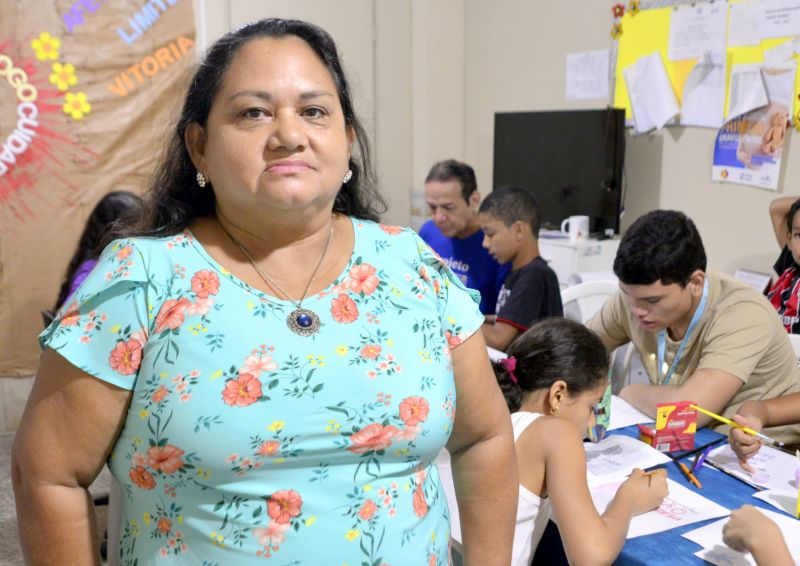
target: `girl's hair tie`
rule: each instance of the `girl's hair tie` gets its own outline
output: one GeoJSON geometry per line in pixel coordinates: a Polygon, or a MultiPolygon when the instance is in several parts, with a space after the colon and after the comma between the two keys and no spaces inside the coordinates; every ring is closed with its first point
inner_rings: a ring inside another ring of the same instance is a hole
{"type": "Polygon", "coordinates": [[[511,380],[517,385],[519,385],[518,379],[514,373],[516,368],[517,362],[516,358],[512,356],[508,356],[501,361],[502,365],[508,373],[511,380]]]}

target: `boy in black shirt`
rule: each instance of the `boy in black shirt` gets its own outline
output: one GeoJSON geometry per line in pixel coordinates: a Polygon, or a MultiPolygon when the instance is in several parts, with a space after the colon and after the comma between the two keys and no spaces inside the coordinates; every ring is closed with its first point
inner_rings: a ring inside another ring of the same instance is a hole
{"type": "Polygon", "coordinates": [[[487,345],[499,350],[505,350],[517,335],[525,331],[537,320],[554,316],[563,316],[560,289],[556,274],[540,256],[538,244],[539,215],[534,198],[529,190],[518,187],[502,187],[491,192],[481,204],[477,220],[484,233],[483,246],[500,263],[510,262],[512,270],[505,279],[498,296],[495,321],[482,324],[482,329],[487,345]]]}

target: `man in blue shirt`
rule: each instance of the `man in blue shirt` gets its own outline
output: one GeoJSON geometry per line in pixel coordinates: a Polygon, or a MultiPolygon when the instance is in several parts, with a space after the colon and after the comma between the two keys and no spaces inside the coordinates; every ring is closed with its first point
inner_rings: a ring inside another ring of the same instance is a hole
{"type": "Polygon", "coordinates": [[[448,265],[467,287],[479,291],[481,296],[480,311],[486,315],[494,315],[498,294],[509,268],[509,264],[499,265],[482,246],[484,236],[479,226],[477,212],[480,201],[474,170],[467,164],[452,159],[439,162],[432,167],[425,180],[426,202],[432,218],[421,227],[419,234],[448,265]]]}

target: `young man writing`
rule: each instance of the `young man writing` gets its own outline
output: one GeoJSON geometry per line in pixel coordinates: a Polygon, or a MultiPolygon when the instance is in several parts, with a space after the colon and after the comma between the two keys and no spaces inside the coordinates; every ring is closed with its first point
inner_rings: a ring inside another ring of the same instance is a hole
{"type": "MultiPolygon", "coordinates": [[[[681,212],[657,210],[638,218],[622,238],[614,264],[614,271],[620,281],[620,289],[586,325],[602,338],[609,351],[628,342],[633,342],[648,374],[650,384],[629,384],[621,390],[620,396],[650,416],[655,416],[656,404],[689,399],[711,411],[732,418],[741,404],[747,401],[774,398],[800,390],[800,376],[794,352],[775,311],[765,298],[749,286],[730,277],[706,269],[706,255],[701,238],[693,222],[681,212]]],[[[768,434],[779,440],[792,443],[800,440],[800,426],[786,426],[768,430],[768,434]]],[[[699,413],[698,426],[709,424],[709,418],[699,413]]]]}

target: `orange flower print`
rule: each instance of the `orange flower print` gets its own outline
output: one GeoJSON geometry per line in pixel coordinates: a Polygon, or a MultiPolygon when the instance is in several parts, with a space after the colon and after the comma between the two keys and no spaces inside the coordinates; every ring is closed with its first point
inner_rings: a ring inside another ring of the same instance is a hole
{"type": "Polygon", "coordinates": [[[270,546],[275,547],[281,544],[285,539],[285,533],[290,527],[289,523],[282,524],[271,520],[266,528],[257,528],[253,529],[252,534],[258,541],[261,546],[266,547],[270,546]]]}
{"type": "Polygon", "coordinates": [[[279,441],[265,441],[257,448],[257,453],[262,456],[272,456],[276,455],[279,451],[281,445],[279,441]]]}
{"type": "Polygon", "coordinates": [[[68,327],[75,326],[79,323],[80,315],[77,309],[69,312],[62,318],[60,322],[60,326],[68,327]]]}
{"type": "Polygon", "coordinates": [[[444,333],[449,347],[452,348],[459,345],[461,343],[461,339],[458,335],[454,335],[449,331],[445,331],[444,333]]]}
{"type": "Polygon", "coordinates": [[[427,514],[428,508],[427,502],[424,493],[421,482],[416,488],[413,497],[413,509],[415,514],[419,517],[423,517],[427,514]]]}
{"type": "Polygon", "coordinates": [[[172,474],[183,466],[183,462],[180,458],[185,452],[173,445],[168,444],[164,446],[154,446],[148,449],[147,458],[147,465],[154,470],[162,472],[166,474],[172,474]]]}
{"type": "Polygon", "coordinates": [[[420,276],[424,281],[429,282],[430,282],[430,277],[428,274],[427,269],[425,266],[421,266],[418,268],[418,272],[420,276]]]}
{"type": "Polygon", "coordinates": [[[390,235],[395,235],[400,234],[403,230],[403,228],[399,226],[392,226],[388,225],[380,224],[380,228],[386,233],[390,235]]]}
{"type": "Polygon", "coordinates": [[[157,522],[156,527],[162,534],[166,535],[170,532],[172,524],[171,520],[166,517],[160,517],[157,522]]]}
{"type": "Polygon", "coordinates": [[[131,245],[127,245],[120,249],[116,254],[116,260],[122,261],[128,258],[131,254],[133,250],[131,245]]]}
{"type": "Polygon", "coordinates": [[[359,517],[364,520],[368,520],[372,518],[375,513],[377,509],[376,503],[371,499],[367,499],[362,505],[358,512],[359,517]]]}
{"type": "Polygon", "coordinates": [[[368,344],[361,349],[360,353],[363,358],[370,359],[376,359],[382,350],[381,346],[373,344],[368,344]]]}
{"type": "Polygon", "coordinates": [[[398,435],[399,431],[396,427],[390,425],[384,426],[378,423],[373,423],[363,428],[349,437],[352,445],[347,449],[357,454],[363,454],[369,451],[376,451],[383,450],[390,446],[394,437],[398,435]]]}
{"type": "Polygon", "coordinates": [[[412,427],[424,421],[428,418],[429,410],[429,403],[424,397],[407,397],[399,404],[399,411],[400,417],[406,426],[412,427]]]}
{"type": "Polygon", "coordinates": [[[156,389],[151,396],[151,400],[153,403],[157,403],[161,402],[164,398],[166,398],[169,393],[169,389],[166,386],[162,385],[156,389]]]}
{"type": "Polygon", "coordinates": [[[177,300],[171,299],[164,302],[156,318],[155,325],[155,332],[159,333],[166,328],[173,330],[180,327],[184,321],[184,311],[193,304],[186,298],[183,297],[177,300]]]}
{"type": "Polygon", "coordinates": [[[248,373],[241,373],[237,379],[231,379],[227,381],[222,394],[224,402],[231,406],[243,407],[248,406],[256,402],[262,395],[262,385],[259,379],[253,375],[248,373]]]}
{"type": "Polygon", "coordinates": [[[368,296],[375,291],[380,281],[375,274],[376,270],[372,265],[366,263],[362,263],[351,268],[349,274],[349,278],[347,282],[347,287],[354,293],[363,293],[368,296]]]}
{"type": "Polygon", "coordinates": [[[429,565],[427,566],[436,566],[437,562],[437,555],[434,553],[430,555],[429,561],[429,565]]]}
{"type": "Polygon", "coordinates": [[[290,519],[300,514],[303,501],[301,495],[297,492],[293,490],[281,490],[272,494],[267,501],[267,506],[268,514],[276,523],[281,524],[289,523],[290,519]]]}
{"type": "Polygon", "coordinates": [[[129,476],[135,485],[144,490],[151,490],[157,485],[152,474],[141,465],[136,465],[130,469],[129,476]]]}
{"type": "Polygon", "coordinates": [[[133,339],[126,341],[119,341],[109,355],[109,364],[111,368],[122,375],[131,375],[135,373],[140,365],[142,356],[142,346],[139,341],[133,339]]]}
{"type": "Polygon", "coordinates": [[[208,270],[202,270],[195,273],[191,280],[191,288],[198,298],[204,299],[211,295],[217,295],[219,288],[219,278],[217,274],[208,270]]]}
{"type": "Polygon", "coordinates": [[[344,293],[340,293],[338,298],[332,300],[331,305],[331,314],[335,321],[342,323],[352,323],[357,319],[359,314],[357,306],[353,300],[344,293]]]}

